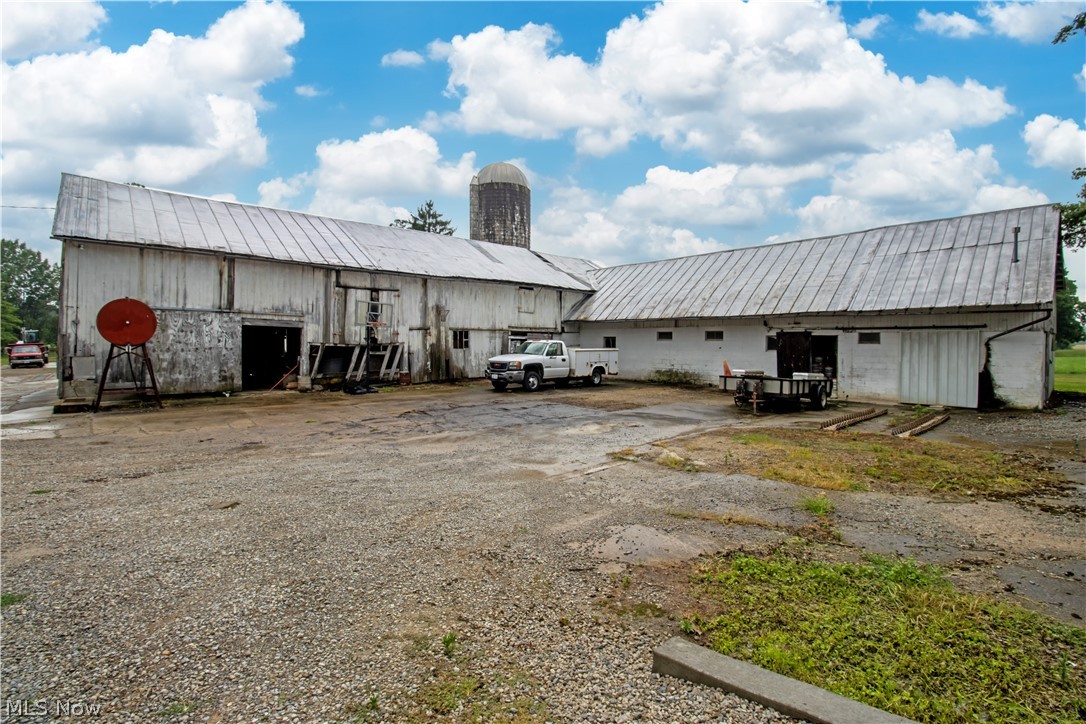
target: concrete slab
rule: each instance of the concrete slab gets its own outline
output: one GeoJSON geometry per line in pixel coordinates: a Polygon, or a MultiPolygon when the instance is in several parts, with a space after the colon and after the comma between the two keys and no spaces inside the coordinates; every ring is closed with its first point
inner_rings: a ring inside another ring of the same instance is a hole
{"type": "Polygon", "coordinates": [[[781,712],[787,715],[819,724],[906,724],[912,721],[836,694],[820,688],[717,653],[679,637],[673,637],[653,650],[653,672],[723,689],[781,712]]]}

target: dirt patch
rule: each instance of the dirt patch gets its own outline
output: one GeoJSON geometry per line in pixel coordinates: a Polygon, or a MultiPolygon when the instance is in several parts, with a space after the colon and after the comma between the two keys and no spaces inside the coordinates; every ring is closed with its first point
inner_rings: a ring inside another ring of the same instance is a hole
{"type": "Polygon", "coordinates": [[[671,387],[641,383],[618,381],[609,381],[599,388],[579,386],[553,390],[555,398],[563,403],[587,408],[611,411],[629,410],[659,405],[668,405],[685,402],[702,404],[708,401],[719,401],[722,405],[726,400],[720,393],[709,387],[697,388],[671,387]]]}

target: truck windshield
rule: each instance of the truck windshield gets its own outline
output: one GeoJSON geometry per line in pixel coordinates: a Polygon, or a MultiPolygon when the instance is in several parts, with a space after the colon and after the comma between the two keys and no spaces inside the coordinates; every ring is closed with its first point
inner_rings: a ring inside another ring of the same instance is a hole
{"type": "Polygon", "coordinates": [[[548,342],[544,341],[534,341],[532,342],[525,342],[518,346],[515,351],[518,354],[544,355],[548,342]]]}

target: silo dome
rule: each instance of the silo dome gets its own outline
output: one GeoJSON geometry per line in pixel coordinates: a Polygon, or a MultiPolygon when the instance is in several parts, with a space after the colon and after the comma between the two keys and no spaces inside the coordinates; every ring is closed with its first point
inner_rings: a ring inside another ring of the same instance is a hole
{"type": "Polygon", "coordinates": [[[491,164],[483,168],[472,180],[472,184],[506,183],[529,187],[528,180],[522,171],[514,165],[503,162],[491,164]]]}
{"type": "Polygon", "coordinates": [[[487,165],[472,179],[470,187],[470,238],[507,245],[530,248],[530,188],[526,177],[522,171],[512,164],[502,162],[487,165]]]}

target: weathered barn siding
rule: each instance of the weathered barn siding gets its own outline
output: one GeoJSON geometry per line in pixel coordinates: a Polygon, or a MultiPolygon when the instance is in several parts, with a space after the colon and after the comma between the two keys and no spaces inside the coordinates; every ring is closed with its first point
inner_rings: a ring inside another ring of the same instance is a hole
{"type": "Polygon", "coordinates": [[[991,339],[988,365],[996,398],[1012,407],[1039,408],[1052,392],[1052,380],[1046,358],[1055,329],[1051,318],[1035,312],[1005,312],[926,315],[840,316],[754,320],[679,320],[650,322],[580,323],[578,341],[585,346],[603,346],[606,337],[614,337],[621,354],[623,377],[649,380],[678,371],[715,386],[726,360],[731,369],[758,369],[774,376],[777,372],[777,351],[767,350],[767,337],[774,337],[778,331],[808,331],[816,337],[830,337],[836,339],[837,359],[835,398],[845,400],[896,402],[900,401],[977,407],[979,377],[985,362],[985,342],[991,339]],[[916,391],[904,382],[908,355],[904,351],[906,340],[912,343],[915,360],[932,360],[926,369],[932,373],[916,391]],[[859,332],[879,332],[878,344],[860,344],[859,332]],[[723,340],[706,339],[706,332],[723,332],[723,340]],[[659,332],[670,333],[671,340],[659,339],[659,332]],[[1025,330],[1000,335],[1025,324],[1025,330]],[[961,393],[957,380],[970,387],[961,393]]]}
{"type": "MultiPolygon", "coordinates": [[[[114,299],[128,296],[148,304],[159,317],[159,330],[149,344],[161,391],[168,394],[266,388],[293,366],[303,384],[322,345],[404,345],[403,356],[391,372],[409,371],[415,381],[481,376],[488,357],[506,350],[511,333],[560,334],[563,320],[592,288],[582,275],[595,265],[557,257],[544,258],[526,249],[197,197],[63,174],[52,234],[63,242],[60,368],[62,397],[87,395],[104,365],[110,346],[96,331],[93,320],[101,306],[114,299]]],[[[330,354],[336,370],[347,365],[342,346],[330,354]]],[[[123,381],[127,365],[111,369],[112,382],[123,381]]]]}
{"type": "MultiPolygon", "coordinates": [[[[504,352],[510,330],[556,335],[561,332],[563,317],[585,296],[581,292],[523,285],[441,279],[332,269],[260,260],[117,245],[68,242],[64,243],[62,331],[68,356],[62,355],[62,376],[72,382],[71,357],[93,358],[94,370],[102,370],[110,346],[98,333],[91,314],[113,299],[129,296],[150,305],[159,318],[159,329],[149,345],[163,394],[235,390],[242,387],[242,329],[246,324],[300,329],[301,353],[299,375],[310,375],[310,346],[323,344],[359,344],[365,342],[366,313],[374,291],[381,305],[383,326],[379,329],[378,342],[406,344],[406,355],[399,366],[417,381],[481,376],[488,357],[504,352]],[[453,337],[457,331],[467,332],[468,347],[456,350],[453,337]]],[[[127,368],[119,366],[110,373],[114,383],[126,379],[127,368]]],[[[86,383],[77,391],[69,383],[67,396],[88,394],[86,383]]]]}

